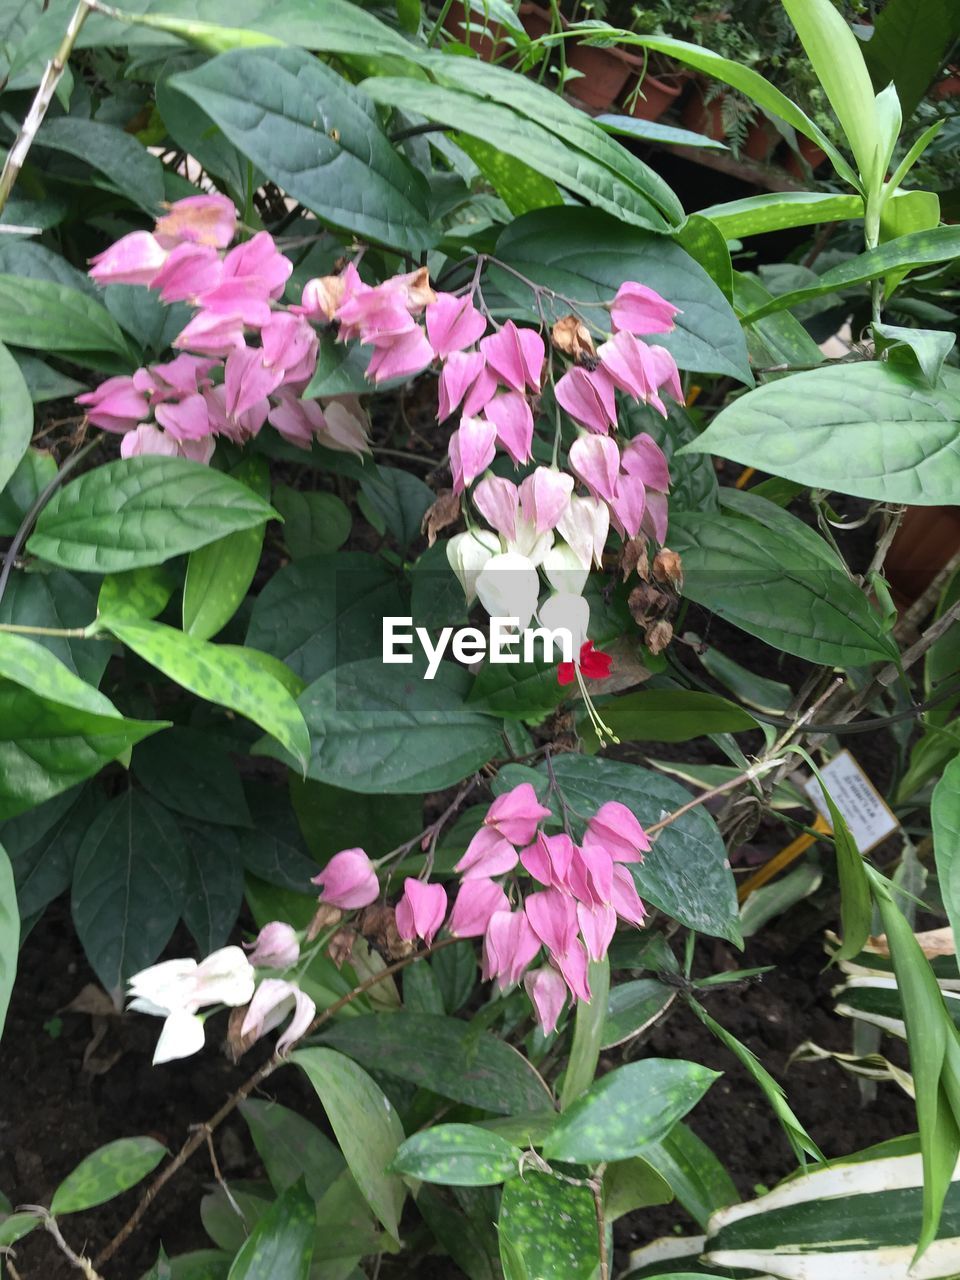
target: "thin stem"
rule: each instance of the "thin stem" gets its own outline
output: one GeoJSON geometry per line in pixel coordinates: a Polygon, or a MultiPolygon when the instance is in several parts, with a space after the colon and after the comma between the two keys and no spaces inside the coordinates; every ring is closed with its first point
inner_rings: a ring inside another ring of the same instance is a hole
{"type": "Polygon", "coordinates": [[[480,774],[474,774],[459,790],[454,798],[440,816],[414,837],[393,849],[375,861],[373,865],[378,868],[403,856],[419,845],[423,848],[425,843],[431,841],[435,844],[443,827],[449,819],[460,807],[466,797],[480,781],[480,774]]]}
{"type": "Polygon", "coordinates": [[[87,628],[78,628],[62,629],[37,626],[14,624],[0,624],[0,633],[8,633],[30,635],[41,635],[65,638],[92,638],[87,628]]]}
{"type": "Polygon", "coordinates": [[[718,796],[730,791],[746,782],[753,781],[764,773],[778,767],[784,762],[780,758],[757,763],[739,775],[718,786],[701,793],[679,808],[645,829],[648,835],[655,833],[673,823],[688,812],[718,796]]]}
{"type": "Polygon", "coordinates": [[[64,1238],[59,1228],[56,1218],[43,1206],[30,1205],[18,1206],[21,1210],[39,1215],[47,1232],[52,1236],[59,1249],[75,1268],[81,1271],[88,1280],[102,1280],[93,1263],[85,1257],[76,1253],[64,1238]]]}
{"type": "Polygon", "coordinates": [[[452,6],[453,0],[444,0],[442,7],[436,20],[428,35],[426,43],[428,48],[431,48],[435,43],[452,6]]]}
{"type": "Polygon", "coordinates": [[[80,0],[71,18],[59,47],[51,60],[47,65],[33,101],[17,137],[6,158],[0,177],[0,212],[3,211],[55,94],[83,25],[91,9],[88,0],[80,0]]]}
{"type": "Polygon", "coordinates": [[[600,1166],[588,1184],[593,1195],[598,1229],[599,1263],[599,1280],[609,1280],[610,1275],[607,1245],[605,1217],[602,1188],[602,1174],[603,1166],[600,1166]]]}

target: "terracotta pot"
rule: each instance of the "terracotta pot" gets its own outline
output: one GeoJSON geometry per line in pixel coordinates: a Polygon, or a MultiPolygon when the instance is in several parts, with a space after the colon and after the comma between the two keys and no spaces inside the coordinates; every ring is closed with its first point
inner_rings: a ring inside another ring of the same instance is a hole
{"type": "MultiPolygon", "coordinates": [[[[813,141],[805,137],[799,137],[798,142],[798,147],[800,154],[814,173],[826,159],[826,153],[813,141]]],[[[808,174],[805,167],[796,153],[791,151],[785,165],[786,171],[799,180],[806,181],[808,174]]]]}
{"type": "Polygon", "coordinates": [[[681,92],[681,86],[647,73],[640,83],[640,91],[628,113],[633,117],[650,121],[656,121],[671,107],[681,92]]]}
{"type": "Polygon", "coordinates": [[[505,33],[502,27],[492,22],[484,23],[483,14],[471,10],[465,0],[454,0],[443,23],[445,30],[457,40],[469,46],[482,60],[490,62],[504,53],[508,48],[503,39],[505,33]],[[465,30],[467,23],[469,17],[469,30],[465,30]]]}
{"type": "Polygon", "coordinates": [[[534,3],[527,2],[521,4],[519,10],[520,21],[527,35],[532,39],[538,39],[550,32],[552,25],[552,15],[550,10],[534,3]]]}
{"type": "Polygon", "coordinates": [[[567,88],[570,93],[589,106],[598,109],[608,109],[621,94],[629,76],[639,60],[617,48],[592,46],[577,41],[566,45],[566,64],[582,74],[568,83],[567,88]]]}
{"type": "Polygon", "coordinates": [[[909,603],[918,598],[950,561],[960,550],[960,507],[956,506],[909,507],[887,554],[884,570],[898,601],[909,603]]]}
{"type": "Polygon", "coordinates": [[[747,158],[762,163],[768,162],[780,138],[779,133],[768,120],[764,119],[753,124],[749,127],[742,153],[747,158]]]}
{"type": "Polygon", "coordinates": [[[724,94],[719,93],[708,103],[705,99],[704,87],[699,81],[695,81],[690,95],[683,109],[682,122],[684,126],[694,132],[706,135],[712,139],[722,141],[725,135],[722,116],[724,94]]]}

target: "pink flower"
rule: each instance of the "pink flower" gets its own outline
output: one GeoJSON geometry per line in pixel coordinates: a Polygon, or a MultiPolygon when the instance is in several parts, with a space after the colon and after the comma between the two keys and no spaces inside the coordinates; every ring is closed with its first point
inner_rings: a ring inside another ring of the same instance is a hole
{"type": "Polygon", "coordinates": [[[223,261],[223,280],[245,279],[257,282],[266,297],[276,300],[280,297],[293,269],[291,261],[278,250],[272,237],[267,231],[261,231],[248,240],[238,245],[227,253],[223,261]]]}
{"type": "Polygon", "coordinates": [[[613,868],[613,879],[612,904],[620,918],[637,926],[643,926],[646,913],[638,893],[635,882],[627,866],[618,863],[613,868]]]}
{"type": "Polygon", "coordinates": [[[568,454],[569,464],[576,474],[587,486],[593,495],[609,500],[613,497],[620,468],[620,451],[615,441],[611,437],[581,434],[571,445],[568,454]]]}
{"type": "Polygon", "coordinates": [[[427,334],[436,355],[442,359],[473,344],[486,332],[487,322],[468,296],[460,298],[448,293],[436,294],[436,300],[427,306],[425,315],[427,334]]]}
{"type": "Polygon", "coordinates": [[[579,902],[594,905],[608,904],[612,901],[613,891],[613,861],[609,853],[601,847],[580,848],[575,848],[567,882],[568,887],[579,902]]]}
{"type": "Polygon", "coordinates": [[[396,909],[396,926],[401,938],[412,941],[415,937],[422,938],[427,947],[431,946],[437,932],[442,925],[447,909],[447,894],[440,884],[429,884],[414,878],[405,878],[404,893],[396,909]]]}
{"type": "Polygon", "coordinates": [[[606,954],[615,931],[617,922],[617,913],[611,905],[605,904],[592,905],[578,902],[577,913],[580,930],[589,958],[596,961],[602,959],[606,954]]]}
{"type": "Polygon", "coordinates": [[[478,482],[472,494],[474,504],[492,527],[510,543],[516,539],[516,524],[519,505],[519,493],[516,485],[508,479],[490,474],[478,482]]]}
{"type": "MultiPolygon", "coordinates": [[[[649,348],[653,361],[655,382],[659,389],[666,388],[667,392],[675,402],[682,405],[685,401],[676,362],[670,352],[660,346],[654,345],[649,348]]],[[[665,417],[666,409],[658,395],[650,394],[649,401],[665,417]]]]}
{"type": "Polygon", "coordinates": [[[143,424],[124,435],[120,449],[122,458],[147,455],[181,456],[176,441],[152,424],[143,424]]]}
{"type": "Polygon", "coordinates": [[[528,895],[525,900],[524,908],[531,927],[554,958],[569,951],[577,935],[578,927],[575,902],[570,895],[554,887],[528,895]]]}
{"type": "Polygon", "coordinates": [[[523,911],[496,911],[490,918],[484,938],[482,976],[485,981],[496,979],[501,990],[517,982],[540,949],[540,940],[533,931],[523,911]]]}
{"type": "Polygon", "coordinates": [[[316,429],[318,443],[331,450],[353,453],[358,456],[371,452],[368,437],[369,421],[356,396],[346,395],[326,400],[322,425],[316,429]]]}
{"type": "MultiPolygon", "coordinates": [[[[457,351],[450,354],[444,362],[440,375],[438,386],[438,421],[443,422],[457,409],[470,389],[484,369],[484,358],[479,352],[463,352],[457,351]]],[[[484,406],[478,405],[472,412],[477,412],[484,406]]]]}
{"type": "Polygon", "coordinates": [[[528,388],[533,391],[539,391],[545,354],[544,342],[540,334],[529,328],[519,328],[509,319],[499,331],[483,339],[480,343],[480,349],[489,365],[506,385],[519,393],[528,388]]]}
{"type": "Polygon", "coordinates": [[[171,344],[176,348],[195,351],[214,356],[225,356],[244,347],[244,326],[242,316],[238,314],[220,314],[216,312],[202,310],[197,312],[171,344]]]}
{"type": "Polygon", "coordinates": [[[336,317],[339,323],[341,340],[347,341],[358,336],[363,344],[384,345],[417,327],[411,315],[405,290],[394,278],[371,288],[358,280],[338,307],[336,317]]]}
{"type": "Polygon", "coordinates": [[[303,400],[282,388],[278,395],[277,402],[269,408],[268,419],[284,439],[295,446],[306,450],[310,450],[314,436],[325,426],[325,417],[318,401],[303,400]]]}
{"type": "Polygon", "coordinates": [[[586,848],[600,847],[606,850],[615,862],[623,863],[642,862],[642,853],[650,850],[650,841],[633,812],[625,805],[616,801],[610,801],[603,804],[600,808],[588,821],[583,843],[586,848]]]}
{"type": "Polygon", "coordinates": [[[566,952],[551,957],[558,968],[573,998],[589,1003],[591,996],[588,978],[588,963],[586,951],[579,939],[575,938],[566,952]]]}
{"type": "Polygon", "coordinates": [[[617,414],[613,380],[601,364],[593,372],[579,366],[570,367],[556,384],[555,391],[557,402],[574,420],[592,431],[603,434],[617,425],[617,414]]]}
{"type": "Polygon", "coordinates": [[[200,295],[212,289],[219,283],[224,267],[216,250],[206,245],[183,243],[172,250],[151,282],[151,288],[159,290],[162,301],[168,304],[179,301],[197,302],[200,295]]]}
{"type": "Polygon", "coordinates": [[[118,433],[124,433],[133,429],[149,414],[148,398],[137,389],[133,378],[126,376],[116,376],[106,380],[94,390],[75,397],[77,403],[86,407],[87,416],[90,422],[105,430],[118,433]]]}
{"type": "Polygon", "coordinates": [[[368,365],[366,376],[377,383],[394,378],[407,377],[420,372],[428,366],[434,358],[433,349],[419,325],[414,324],[410,329],[388,344],[377,342],[375,351],[368,365]]]}
{"type": "MultiPolygon", "coordinates": [[[[568,509],[557,523],[557,530],[574,552],[583,568],[588,569],[592,562],[595,567],[600,568],[609,529],[610,516],[607,505],[594,496],[584,497],[572,495],[568,509]]],[[[589,437],[593,439],[605,439],[602,437],[589,437]]]]}
{"type": "Polygon", "coordinates": [[[509,909],[509,902],[501,886],[491,879],[465,879],[460,888],[448,924],[450,935],[460,938],[476,937],[485,933],[490,920],[495,912],[509,909]]]}
{"type": "Polygon", "coordinates": [[[168,257],[167,252],[150,232],[138,231],[126,235],[92,259],[89,275],[101,285],[123,283],[150,286],[168,257]]]}
{"type": "Polygon", "coordinates": [[[554,1031],[566,1000],[567,988],[563,978],[552,966],[547,965],[535,971],[528,972],[524,979],[524,986],[534,1007],[543,1033],[547,1036],[554,1031]]]}
{"type": "Polygon", "coordinates": [[[248,960],[256,967],[266,967],[284,970],[298,961],[300,953],[299,937],[290,924],[279,921],[273,921],[266,924],[260,931],[254,943],[245,945],[249,953],[248,960]]]}
{"type": "Polygon", "coordinates": [[[598,350],[601,366],[619,388],[640,401],[645,401],[655,394],[658,386],[657,377],[660,368],[656,357],[652,357],[652,349],[628,332],[619,332],[609,341],[601,345],[598,350]]]}
{"type": "Polygon", "coordinates": [[[212,369],[221,367],[217,360],[184,353],[165,363],[151,365],[147,371],[139,370],[134,379],[145,373],[149,375],[149,388],[157,398],[163,399],[188,395],[211,386],[212,382],[208,375],[212,369]]]}
{"type": "Polygon", "coordinates": [[[293,1016],[286,1030],[277,1042],[277,1053],[282,1055],[307,1032],[316,1015],[316,1007],[314,1001],[292,983],[285,980],[268,978],[260,982],[249,1005],[240,1030],[241,1038],[251,1037],[255,1042],[282,1023],[291,1011],[293,1016]]]}
{"type": "Polygon", "coordinates": [[[243,444],[258,434],[266,420],[270,402],[265,397],[238,415],[228,415],[226,407],[226,390],[223,384],[204,390],[203,394],[210,417],[211,429],[238,444],[243,444]]]}
{"type": "Polygon", "coordinates": [[[204,465],[209,465],[215,450],[215,442],[212,435],[200,440],[183,440],[178,443],[178,449],[180,456],[204,465]]]}
{"type": "Polygon", "coordinates": [[[485,417],[496,426],[496,438],[517,465],[531,460],[534,424],[530,405],[524,396],[517,391],[500,392],[487,402],[484,408],[485,417]]]}
{"type": "Polygon", "coordinates": [[[286,312],[274,312],[261,331],[262,357],[265,367],[282,370],[286,382],[295,382],[310,378],[315,368],[318,345],[318,339],[315,329],[301,316],[286,312]]]}
{"type": "Polygon", "coordinates": [[[489,466],[495,454],[496,428],[488,421],[478,418],[463,417],[457,430],[451,435],[448,445],[454,492],[459,493],[489,466]]]}
{"type": "Polygon", "coordinates": [[[620,285],[610,309],[614,330],[623,330],[636,335],[667,332],[675,328],[673,317],[680,311],[654,290],[635,282],[627,282],[620,285]]]}
{"type": "Polygon", "coordinates": [[[532,523],[539,534],[554,528],[568,507],[574,486],[574,477],[554,467],[539,466],[521,482],[519,493],[524,519],[532,523]]]}
{"type": "MultiPolygon", "coordinates": [[[[484,363],[475,380],[467,391],[463,404],[463,411],[465,415],[470,416],[476,415],[487,406],[496,393],[499,385],[495,373],[484,363]]],[[[450,360],[455,358],[451,355],[450,360]]]]}
{"type": "Polygon", "coordinates": [[[376,870],[365,852],[360,848],[355,847],[341,851],[334,855],[320,873],[311,882],[321,887],[320,901],[345,909],[354,909],[367,906],[376,900],[380,891],[376,870]]]}
{"type": "Polygon", "coordinates": [[[538,824],[544,819],[551,816],[551,810],[539,803],[532,783],[524,782],[495,798],[484,819],[484,825],[492,828],[515,846],[530,843],[534,838],[538,824]]]}
{"type": "Polygon", "coordinates": [[[670,476],[668,462],[662,450],[648,433],[640,433],[626,444],[622,456],[622,466],[624,471],[641,479],[646,487],[666,492],[670,486],[670,476]]]}
{"type": "Polygon", "coordinates": [[[666,493],[649,490],[646,495],[646,503],[641,527],[660,544],[664,543],[666,539],[668,526],[668,505],[666,493]]]}
{"type": "Polygon", "coordinates": [[[264,366],[261,349],[245,348],[231,354],[226,360],[224,379],[226,413],[229,417],[236,418],[270,395],[283,381],[283,370],[264,366]]]}
{"type": "Polygon", "coordinates": [[[642,481],[636,476],[621,474],[618,478],[614,494],[610,502],[611,517],[616,527],[627,538],[632,539],[638,535],[646,506],[646,491],[642,481]]]}
{"type": "Polygon", "coordinates": [[[199,440],[211,434],[214,428],[211,422],[207,403],[202,394],[195,393],[176,403],[162,403],[157,405],[154,412],[158,423],[178,442],[186,440],[199,440]]]}
{"type": "Polygon", "coordinates": [[[566,890],[569,872],[574,853],[575,846],[569,836],[562,834],[547,836],[542,831],[537,833],[535,841],[521,851],[520,857],[522,864],[529,874],[541,883],[549,887],[566,890]]]}
{"type": "Polygon", "coordinates": [[[483,826],[472,838],[464,854],[454,867],[464,880],[487,878],[509,872],[517,865],[518,855],[514,846],[492,827],[483,826]]]}
{"type": "Polygon", "coordinates": [[[235,233],[237,220],[237,211],[232,201],[220,194],[205,194],[183,198],[169,206],[169,212],[157,220],[155,234],[160,244],[171,249],[181,242],[192,242],[223,249],[229,245],[235,233]]]}

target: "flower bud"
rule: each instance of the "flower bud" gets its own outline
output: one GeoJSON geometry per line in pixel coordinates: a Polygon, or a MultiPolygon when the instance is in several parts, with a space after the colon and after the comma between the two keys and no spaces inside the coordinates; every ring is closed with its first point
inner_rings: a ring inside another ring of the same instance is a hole
{"type": "Polygon", "coordinates": [[[366,853],[361,848],[351,848],[335,854],[323,870],[311,880],[322,888],[319,901],[348,910],[366,906],[375,901],[380,891],[376,872],[366,853]]]}

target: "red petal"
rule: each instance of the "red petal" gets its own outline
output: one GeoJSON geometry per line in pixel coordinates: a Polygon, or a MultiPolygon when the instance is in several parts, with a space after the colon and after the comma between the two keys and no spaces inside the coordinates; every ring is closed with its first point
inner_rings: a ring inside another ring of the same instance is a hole
{"type": "Polygon", "coordinates": [[[559,685],[564,686],[571,684],[575,679],[575,664],[572,662],[562,662],[558,664],[557,675],[559,685]]]}
{"type": "Polygon", "coordinates": [[[606,677],[610,674],[612,659],[610,655],[600,652],[587,654],[581,662],[581,671],[585,678],[601,679],[606,677]]]}

